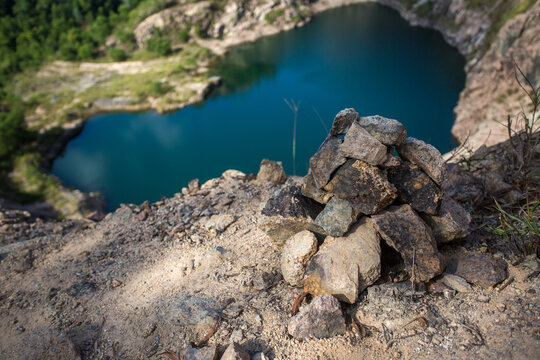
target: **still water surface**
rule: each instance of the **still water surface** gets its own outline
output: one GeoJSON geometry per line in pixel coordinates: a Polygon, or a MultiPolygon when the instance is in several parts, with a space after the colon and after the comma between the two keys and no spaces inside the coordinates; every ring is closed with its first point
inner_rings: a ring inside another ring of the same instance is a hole
{"type": "Polygon", "coordinates": [[[87,191],[99,191],[106,196],[108,209],[113,210],[121,203],[140,203],[145,200],[156,201],[162,196],[171,196],[196,177],[202,181],[219,176],[225,170],[233,168],[247,173],[256,172],[262,158],[282,161],[288,175],[293,173],[292,150],[293,114],[284,101],[289,98],[300,104],[297,124],[296,173],[303,176],[307,171],[309,159],[324,139],[336,112],[347,107],[353,107],[362,115],[382,115],[400,120],[407,127],[409,135],[428,141],[443,152],[449,151],[453,144],[450,133],[453,117],[453,108],[464,85],[464,58],[435,31],[411,26],[393,10],[376,4],[358,4],[328,11],[319,15],[305,27],[266,38],[234,48],[214,66],[214,72],[223,78],[224,84],[203,103],[169,114],[161,115],[154,112],[101,114],[89,120],[80,136],[69,143],[63,155],[54,162],[52,172],[66,184],[87,191]]]}

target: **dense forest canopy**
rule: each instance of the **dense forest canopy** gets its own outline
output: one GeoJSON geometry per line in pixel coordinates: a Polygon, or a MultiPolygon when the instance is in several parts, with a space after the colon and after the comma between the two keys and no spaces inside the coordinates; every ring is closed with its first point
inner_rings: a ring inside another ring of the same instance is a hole
{"type": "MultiPolygon", "coordinates": [[[[5,89],[7,83],[13,75],[26,69],[36,67],[45,61],[59,58],[65,60],[81,60],[94,58],[99,55],[99,47],[105,43],[107,37],[116,28],[116,37],[123,42],[133,42],[131,33],[123,31],[118,24],[134,21],[139,12],[133,11],[142,3],[149,3],[152,11],[159,7],[165,7],[168,2],[160,0],[7,0],[1,0],[0,5],[0,167],[5,169],[11,156],[21,145],[21,141],[28,138],[24,128],[24,109],[22,101],[5,89]]],[[[111,52],[115,59],[122,59],[121,49],[111,52]]]]}

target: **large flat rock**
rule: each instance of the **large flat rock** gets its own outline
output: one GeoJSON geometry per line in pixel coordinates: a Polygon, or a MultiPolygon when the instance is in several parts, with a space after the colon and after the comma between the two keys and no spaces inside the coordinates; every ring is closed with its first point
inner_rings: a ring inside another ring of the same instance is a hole
{"type": "Polygon", "coordinates": [[[359,293],[378,279],[380,275],[380,259],[381,253],[379,236],[369,218],[364,217],[353,227],[346,237],[327,237],[317,254],[313,258],[307,269],[304,284],[305,291],[315,296],[326,294],[332,294],[342,301],[355,304],[359,293]]]}
{"type": "Polygon", "coordinates": [[[386,161],[387,147],[374,137],[366,130],[359,125],[358,122],[353,122],[350,127],[341,146],[341,151],[345,157],[356,159],[366,162],[373,165],[378,165],[386,161]]]}
{"type": "Polygon", "coordinates": [[[413,210],[410,205],[402,205],[398,206],[392,206],[388,209],[372,217],[375,226],[382,238],[391,246],[400,253],[404,261],[407,271],[418,281],[424,282],[428,281],[442,272],[442,266],[436,244],[429,228],[419,216],[413,210]]]}
{"type": "Polygon", "coordinates": [[[289,320],[288,327],[288,333],[292,336],[299,339],[320,338],[329,338],[338,335],[344,334],[346,330],[346,326],[345,321],[339,301],[331,295],[324,295],[315,298],[310,304],[301,309],[299,313],[289,320]]]}

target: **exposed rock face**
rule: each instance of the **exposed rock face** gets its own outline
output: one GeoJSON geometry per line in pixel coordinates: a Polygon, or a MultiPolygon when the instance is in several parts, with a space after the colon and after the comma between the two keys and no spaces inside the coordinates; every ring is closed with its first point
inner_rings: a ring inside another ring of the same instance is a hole
{"type": "Polygon", "coordinates": [[[306,267],[317,250],[317,240],[314,234],[309,231],[305,230],[294,235],[286,241],[281,258],[281,269],[283,277],[291,286],[302,286],[306,267]]]}
{"type": "Polygon", "coordinates": [[[346,329],[345,321],[339,301],[331,295],[323,295],[316,298],[308,305],[301,309],[299,313],[289,320],[288,327],[288,333],[292,336],[299,339],[320,338],[327,338],[345,333],[346,329]]]}
{"type": "Polygon", "coordinates": [[[320,147],[315,155],[310,158],[310,167],[313,178],[317,188],[322,188],[327,184],[335,170],[344,163],[345,163],[346,159],[340,152],[340,147],[342,140],[336,137],[329,136],[320,147]]]}
{"type": "Polygon", "coordinates": [[[378,165],[386,160],[387,148],[367,131],[356,122],[353,122],[348,131],[344,141],[341,145],[341,151],[345,157],[356,159],[366,162],[372,165],[378,165]]]}
{"type": "Polygon", "coordinates": [[[362,213],[367,215],[376,213],[392,203],[397,196],[395,187],[388,182],[386,174],[383,170],[359,160],[350,159],[342,166],[337,171],[334,177],[324,188],[327,192],[335,194],[338,197],[349,201],[357,213],[362,213]]]}
{"type": "Polygon", "coordinates": [[[469,235],[469,230],[471,219],[470,214],[460,205],[449,196],[445,195],[442,201],[441,207],[438,216],[424,215],[423,218],[431,228],[434,236],[438,244],[445,243],[464,238],[469,235]]]}
{"type": "Polygon", "coordinates": [[[439,187],[443,182],[446,170],[445,162],[440,153],[436,148],[420,140],[408,136],[403,144],[397,147],[397,151],[400,156],[401,157],[419,166],[439,187]]]}
{"type": "Polygon", "coordinates": [[[346,237],[327,237],[324,243],[309,265],[305,276],[305,291],[316,296],[324,294],[332,294],[342,301],[350,303],[356,302],[358,294],[378,279],[380,275],[380,258],[381,252],[378,235],[371,222],[368,218],[362,218],[346,237]]]}
{"type": "Polygon", "coordinates": [[[346,200],[338,198],[332,198],[315,220],[315,224],[321,227],[328,235],[335,236],[341,236],[346,233],[356,218],[354,210],[350,203],[346,200]]]}
{"type": "Polygon", "coordinates": [[[302,195],[299,186],[291,186],[283,189],[276,197],[269,200],[265,205],[262,211],[263,217],[260,221],[260,225],[263,230],[279,244],[283,244],[287,239],[302,230],[308,230],[320,233],[324,231],[314,224],[314,220],[322,209],[321,205],[302,195]]]}
{"type": "Polygon", "coordinates": [[[472,253],[452,260],[446,268],[446,272],[448,273],[457,275],[476,285],[487,287],[492,287],[506,279],[508,275],[507,272],[507,265],[504,260],[495,258],[490,255],[484,254],[472,253]]]}
{"type": "Polygon", "coordinates": [[[442,190],[416,165],[404,161],[400,166],[390,169],[389,174],[389,181],[395,186],[398,191],[398,197],[400,201],[410,204],[415,210],[429,214],[434,215],[438,214],[439,207],[442,199],[442,190]]]}
{"type": "Polygon", "coordinates": [[[407,270],[411,271],[414,263],[414,272],[415,280],[420,281],[428,281],[442,272],[442,267],[435,241],[432,236],[431,231],[428,227],[409,205],[403,205],[399,206],[393,206],[377,215],[373,215],[372,219],[376,228],[384,240],[401,254],[407,270]]]}
{"type": "Polygon", "coordinates": [[[264,158],[261,162],[259,171],[257,175],[257,180],[267,181],[279,184],[285,183],[286,179],[286,175],[283,168],[282,162],[278,161],[272,161],[264,158]]]}
{"type": "Polygon", "coordinates": [[[405,140],[407,133],[406,129],[399,121],[382,117],[383,116],[375,115],[377,116],[360,117],[358,121],[359,126],[365,129],[370,134],[383,144],[389,146],[400,146],[405,140]]]}
{"type": "Polygon", "coordinates": [[[349,108],[341,111],[335,116],[334,120],[333,125],[330,131],[330,135],[334,136],[346,134],[349,128],[352,124],[355,121],[359,118],[358,114],[353,108],[349,108]]]}

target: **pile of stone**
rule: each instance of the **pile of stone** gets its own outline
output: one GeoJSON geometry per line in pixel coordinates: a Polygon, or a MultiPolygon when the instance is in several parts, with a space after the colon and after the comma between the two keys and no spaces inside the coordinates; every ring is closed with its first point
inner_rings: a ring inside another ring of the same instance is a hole
{"type": "Polygon", "coordinates": [[[438,250],[438,245],[461,239],[469,234],[470,214],[442,190],[442,185],[445,178],[446,164],[438,150],[422,141],[408,136],[405,128],[399,121],[378,116],[361,117],[351,108],[337,113],[330,133],[310,161],[310,169],[301,186],[286,186],[278,195],[267,202],[262,212],[261,226],[283,249],[281,266],[284,279],[293,286],[303,287],[306,292],[316,296],[330,294],[342,302],[355,303],[360,292],[378,280],[381,274],[381,239],[400,254],[406,270],[416,283],[428,281],[441,274],[443,269],[438,250]]]}

